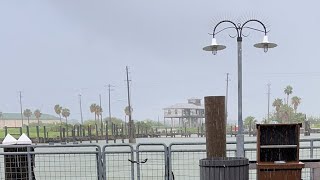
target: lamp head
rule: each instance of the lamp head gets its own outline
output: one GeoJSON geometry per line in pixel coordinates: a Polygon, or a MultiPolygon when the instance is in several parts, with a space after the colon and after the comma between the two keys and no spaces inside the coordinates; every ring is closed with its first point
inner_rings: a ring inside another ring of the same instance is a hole
{"type": "Polygon", "coordinates": [[[211,51],[212,53],[212,54],[216,55],[217,53],[217,51],[222,50],[226,48],[227,47],[223,45],[219,45],[216,40],[217,39],[213,38],[212,41],[211,45],[207,46],[202,49],[205,51],[211,51]]]}
{"type": "Polygon", "coordinates": [[[272,48],[277,47],[277,44],[269,42],[268,40],[268,36],[266,35],[265,35],[262,42],[260,43],[254,44],[254,47],[259,48],[263,48],[265,53],[266,52],[267,52],[269,48],[272,48]]]}

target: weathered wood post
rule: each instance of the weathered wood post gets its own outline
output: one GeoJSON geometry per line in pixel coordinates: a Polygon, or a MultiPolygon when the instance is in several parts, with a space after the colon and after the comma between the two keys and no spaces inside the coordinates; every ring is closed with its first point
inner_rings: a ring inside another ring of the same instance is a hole
{"type": "Polygon", "coordinates": [[[108,135],[109,131],[108,130],[108,123],[107,121],[105,126],[106,130],[106,136],[105,137],[107,145],[108,143],[109,138],[108,135]]]}
{"type": "Polygon", "coordinates": [[[98,130],[98,124],[95,124],[95,131],[96,143],[98,143],[98,135],[99,137],[98,130]]]}
{"type": "Polygon", "coordinates": [[[78,125],[77,127],[76,125],[77,133],[77,137],[79,137],[81,133],[79,132],[81,132],[81,128],[79,127],[82,125],[78,125]]]}
{"type": "Polygon", "coordinates": [[[240,157],[226,157],[226,130],[225,107],[225,96],[210,96],[205,98],[205,114],[206,142],[207,158],[199,160],[200,170],[200,180],[249,180],[249,163],[248,159],[240,157]]]}
{"type": "Polygon", "coordinates": [[[8,133],[8,129],[6,125],[4,128],[5,135],[6,137],[8,133]]]}
{"type": "MultiPolygon", "coordinates": [[[[62,128],[60,124],[59,128],[60,134],[60,142],[64,141],[63,140],[62,135],[62,128]]],[[[29,134],[28,137],[30,137],[29,134]]]]}
{"type": "Polygon", "coordinates": [[[92,143],[92,138],[91,129],[91,125],[89,123],[88,128],[88,135],[90,143],[92,143]]]}
{"type": "Polygon", "coordinates": [[[45,141],[42,143],[46,143],[47,139],[47,135],[46,126],[43,126],[44,133],[44,137],[43,141],[45,141]]]}
{"type": "Polygon", "coordinates": [[[27,137],[28,136],[30,139],[30,135],[29,126],[26,126],[27,137]]]}
{"type": "Polygon", "coordinates": [[[40,143],[40,135],[38,134],[40,134],[39,130],[39,126],[36,126],[36,130],[38,142],[36,143],[40,143]]]}
{"type": "Polygon", "coordinates": [[[206,133],[206,141],[207,157],[226,157],[226,131],[225,110],[225,97],[223,96],[208,96],[210,97],[205,97],[205,125],[207,130],[206,133]]]}
{"type": "Polygon", "coordinates": [[[167,130],[167,128],[165,128],[165,136],[168,137],[167,130]]]}
{"type": "Polygon", "coordinates": [[[20,126],[19,131],[20,137],[22,134],[22,126],[21,128],[20,126]]]}
{"type": "Polygon", "coordinates": [[[66,138],[65,133],[65,128],[62,128],[62,138],[65,143],[66,141],[66,139],[65,136],[66,138]]]}
{"type": "Polygon", "coordinates": [[[122,143],[124,143],[124,125],[122,123],[121,127],[121,131],[122,143]]]}

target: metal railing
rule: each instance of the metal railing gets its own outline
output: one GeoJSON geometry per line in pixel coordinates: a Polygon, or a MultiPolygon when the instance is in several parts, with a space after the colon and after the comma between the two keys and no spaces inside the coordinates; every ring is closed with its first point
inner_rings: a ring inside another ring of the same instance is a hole
{"type": "MultiPolygon", "coordinates": [[[[151,179],[160,180],[195,180],[200,179],[200,173],[199,160],[207,157],[205,143],[173,143],[169,145],[158,143],[143,143],[135,146],[128,144],[106,144],[101,149],[99,145],[36,145],[24,146],[20,145],[0,146],[0,179],[9,179],[9,177],[16,176],[16,179],[72,179],[125,180],[147,180],[151,179]]],[[[316,175],[319,175],[320,163],[320,152],[320,139],[306,139],[300,141],[300,158],[306,165],[302,172],[302,179],[315,180],[316,175]]],[[[251,162],[249,175],[252,180],[256,179],[256,171],[255,166],[256,154],[255,141],[250,141],[245,143],[245,155],[251,162]]],[[[233,157],[236,155],[235,142],[227,142],[227,157],[233,157]]]]}
{"type": "Polygon", "coordinates": [[[62,179],[96,179],[102,179],[101,169],[101,151],[100,146],[94,145],[58,145],[54,146],[46,145],[30,145],[26,146],[20,145],[0,145],[0,179],[48,179],[53,179],[57,180],[62,179]]]}

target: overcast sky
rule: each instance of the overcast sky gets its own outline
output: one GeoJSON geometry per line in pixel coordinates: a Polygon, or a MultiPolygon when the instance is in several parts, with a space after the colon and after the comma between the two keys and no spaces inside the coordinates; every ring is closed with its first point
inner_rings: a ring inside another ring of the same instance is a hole
{"type": "Polygon", "coordinates": [[[235,122],[237,118],[237,62],[236,39],[229,38],[235,33],[231,30],[218,34],[217,40],[228,47],[215,56],[201,49],[212,41],[209,34],[217,21],[227,18],[239,22],[253,17],[265,22],[269,30],[269,40],[277,43],[278,47],[265,53],[260,49],[253,48],[253,44],[262,40],[263,34],[251,31],[244,32],[249,36],[243,39],[243,116],[253,115],[260,120],[267,116],[267,84],[271,83],[271,98],[286,98],[282,90],[288,85],[293,85],[293,94],[302,98],[302,103],[298,110],[314,116],[319,116],[320,88],[319,33],[320,5],[318,1],[287,1],[271,0],[267,1],[245,0],[222,1],[204,0],[193,1],[179,0],[163,0],[159,1],[141,0],[130,1],[68,0],[37,0],[22,1],[4,0],[0,2],[0,78],[1,83],[0,104],[0,112],[19,112],[19,90],[23,95],[23,108],[41,109],[43,113],[54,114],[53,105],[58,104],[71,109],[71,119],[80,119],[78,93],[82,93],[84,119],[94,118],[89,111],[90,104],[99,102],[99,94],[102,94],[102,104],[105,117],[107,113],[107,90],[104,86],[111,83],[114,87],[111,95],[112,115],[123,119],[126,102],[125,66],[129,65],[132,91],[133,118],[141,120],[148,118],[155,119],[164,117],[162,108],[178,103],[185,103],[189,97],[201,97],[215,95],[225,95],[226,73],[230,73],[229,110],[229,122],[235,122]]]}

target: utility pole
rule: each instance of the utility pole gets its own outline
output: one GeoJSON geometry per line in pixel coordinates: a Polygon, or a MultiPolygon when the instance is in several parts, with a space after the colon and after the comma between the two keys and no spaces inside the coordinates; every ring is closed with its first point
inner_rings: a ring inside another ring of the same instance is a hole
{"type": "Polygon", "coordinates": [[[270,94],[270,88],[271,84],[269,83],[267,84],[268,88],[268,94],[267,92],[268,96],[268,109],[267,107],[268,111],[267,117],[268,123],[270,120],[270,96],[271,92],[270,94]]]}
{"type": "Polygon", "coordinates": [[[111,94],[112,88],[111,90],[111,86],[109,83],[108,88],[108,103],[109,107],[108,105],[109,115],[109,120],[111,123],[111,94]]]}
{"type": "Polygon", "coordinates": [[[19,91],[19,97],[20,103],[21,117],[22,124],[21,127],[23,127],[23,114],[22,101],[22,93],[23,92],[19,91]]]}
{"type": "Polygon", "coordinates": [[[83,126],[83,120],[82,107],[82,100],[81,99],[82,95],[80,93],[79,96],[79,101],[80,109],[81,123],[83,126]]]}
{"type": "Polygon", "coordinates": [[[103,109],[102,111],[101,98],[101,94],[99,94],[99,103],[101,110],[100,108],[101,112],[100,110],[100,116],[101,126],[100,124],[101,128],[100,131],[101,132],[101,136],[103,136],[103,123],[102,118],[103,120],[102,115],[102,113],[103,109]]]}
{"type": "Polygon", "coordinates": [[[228,92],[229,80],[230,82],[229,77],[229,73],[227,73],[226,86],[226,91],[225,106],[225,114],[226,123],[227,125],[228,114],[228,110],[227,112],[228,107],[227,103],[228,105],[228,92]]]}
{"type": "Polygon", "coordinates": [[[128,103],[128,109],[129,113],[128,118],[129,118],[128,122],[129,120],[128,126],[129,124],[129,143],[135,143],[136,141],[134,131],[134,123],[131,116],[132,112],[131,113],[132,108],[131,110],[130,97],[130,90],[128,70],[128,66],[126,66],[126,75],[127,87],[128,103]]]}

